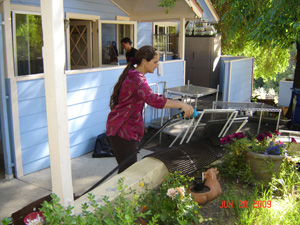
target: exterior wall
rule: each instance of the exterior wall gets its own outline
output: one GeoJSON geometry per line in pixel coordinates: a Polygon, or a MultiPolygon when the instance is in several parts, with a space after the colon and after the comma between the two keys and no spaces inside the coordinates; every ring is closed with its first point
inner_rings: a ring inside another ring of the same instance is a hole
{"type": "Polygon", "coordinates": [[[21,144],[23,165],[24,175],[34,171],[30,169],[34,164],[34,167],[41,169],[49,166],[49,151],[48,144],[47,121],[45,101],[45,97],[44,80],[42,79],[35,79],[37,80],[21,81],[17,83],[18,94],[18,98],[20,129],[21,144]]]}
{"type": "MultiPolygon", "coordinates": [[[[67,81],[68,123],[70,142],[71,157],[73,158],[92,151],[94,147],[96,136],[105,132],[107,114],[109,113],[109,100],[112,89],[125,66],[118,67],[100,68],[88,70],[76,71],[68,71],[66,77],[67,81]]],[[[8,109],[10,128],[10,139],[12,156],[16,161],[16,156],[15,149],[19,149],[20,157],[23,162],[18,164],[22,166],[24,175],[46,168],[50,166],[48,139],[47,119],[45,97],[45,91],[43,75],[39,75],[35,80],[34,75],[28,79],[25,77],[17,80],[17,104],[8,99],[8,109]],[[19,114],[16,118],[19,118],[20,136],[20,142],[15,143],[13,139],[13,128],[12,107],[18,106],[19,114]],[[21,147],[16,148],[20,144],[21,147]]],[[[117,16],[128,16],[109,0],[64,0],[64,12],[82,14],[99,15],[101,20],[115,20],[117,16]]],[[[183,60],[177,60],[163,63],[163,76],[157,75],[157,71],[153,74],[145,74],[149,83],[154,83],[160,81],[166,81],[168,87],[183,85],[185,65],[183,60]]],[[[138,37],[137,48],[147,45],[152,45],[152,23],[138,23],[137,29],[138,37]]],[[[40,7],[40,0],[11,0],[11,4],[14,4],[40,7]]],[[[15,91],[10,88],[11,80],[6,78],[7,94],[9,96],[15,95],[15,91]]],[[[147,106],[145,122],[151,121],[153,109],[147,106]]],[[[112,39],[104,35],[103,41],[112,39]]],[[[110,34],[115,35],[110,32],[104,32],[110,34]]]]}
{"type": "MultiPolygon", "coordinates": [[[[116,19],[116,15],[121,16],[127,16],[124,12],[117,7],[109,0],[64,0],[64,8],[65,12],[82,14],[99,15],[101,16],[101,19],[111,20],[115,20],[116,19]]],[[[16,4],[32,6],[40,6],[40,0],[11,0],[11,4],[16,4]]]]}
{"type": "Polygon", "coordinates": [[[145,45],[151,45],[153,44],[152,31],[152,23],[150,22],[146,22],[142,23],[138,23],[137,28],[137,38],[138,40],[137,44],[137,48],[139,48],[145,45]]]}
{"type": "MultiPolygon", "coordinates": [[[[69,130],[71,158],[77,157],[93,150],[97,135],[106,131],[106,121],[109,110],[109,101],[112,90],[119,76],[124,68],[124,66],[120,66],[107,69],[95,69],[87,72],[73,71],[69,71],[66,77],[67,81],[68,122],[69,130]]],[[[49,153],[47,123],[45,96],[44,79],[32,79],[34,80],[19,81],[17,82],[21,143],[23,167],[23,171],[24,175],[46,168],[50,166],[49,153]]],[[[180,60],[176,60],[163,63],[163,76],[157,75],[157,71],[152,74],[146,74],[148,84],[166,80],[168,87],[178,86],[183,84],[184,61],[180,60]]],[[[150,118],[150,114],[146,113],[147,118],[150,118]]]]}
{"type": "Polygon", "coordinates": [[[110,20],[114,20],[116,19],[116,15],[121,16],[128,16],[124,12],[117,7],[109,0],[64,0],[64,4],[65,12],[74,13],[87,14],[96,15],[100,15],[101,19],[110,20]]]}
{"type": "Polygon", "coordinates": [[[221,56],[220,80],[220,90],[222,93],[222,100],[227,102],[250,102],[252,93],[253,68],[253,58],[239,57],[225,56],[221,56]]]}
{"type": "Polygon", "coordinates": [[[30,6],[40,6],[40,0],[10,0],[10,3],[13,4],[25,5],[30,6]]]}

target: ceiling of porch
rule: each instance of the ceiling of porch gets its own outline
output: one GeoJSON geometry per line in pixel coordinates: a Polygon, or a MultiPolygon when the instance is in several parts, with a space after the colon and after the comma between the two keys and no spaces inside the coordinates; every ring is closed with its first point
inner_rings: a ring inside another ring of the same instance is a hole
{"type": "Polygon", "coordinates": [[[199,3],[195,0],[181,0],[177,1],[174,8],[170,9],[166,15],[165,11],[166,9],[162,7],[158,7],[159,1],[157,0],[110,0],[122,10],[129,16],[130,20],[134,20],[139,22],[158,21],[177,21],[184,17],[187,20],[195,20],[199,19],[203,17],[203,10],[199,3]]]}

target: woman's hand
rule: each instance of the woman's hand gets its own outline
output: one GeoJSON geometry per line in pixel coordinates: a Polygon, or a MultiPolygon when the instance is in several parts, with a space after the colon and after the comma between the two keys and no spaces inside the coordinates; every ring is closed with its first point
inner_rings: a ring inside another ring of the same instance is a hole
{"type": "Polygon", "coordinates": [[[184,103],[183,102],[183,106],[181,108],[184,112],[184,117],[191,117],[193,115],[194,111],[193,107],[191,105],[184,103]]]}
{"type": "Polygon", "coordinates": [[[181,101],[175,100],[173,100],[167,99],[167,101],[164,107],[165,108],[179,108],[183,110],[184,112],[184,117],[191,117],[193,115],[194,111],[192,106],[181,101]]]}

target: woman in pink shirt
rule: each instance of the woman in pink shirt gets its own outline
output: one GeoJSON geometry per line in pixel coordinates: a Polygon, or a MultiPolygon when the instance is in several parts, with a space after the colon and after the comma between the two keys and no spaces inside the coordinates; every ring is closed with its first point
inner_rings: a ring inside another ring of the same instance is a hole
{"type": "MultiPolygon", "coordinates": [[[[144,75],[147,73],[153,73],[156,68],[158,67],[159,55],[155,48],[151,46],[144,46],[139,49],[135,55],[135,62],[129,62],[127,66],[124,70],[115,86],[110,99],[110,107],[111,111],[108,116],[106,127],[106,132],[109,137],[116,159],[119,165],[137,150],[137,145],[144,135],[144,124],[142,114],[143,108],[145,103],[156,108],[181,108],[184,112],[185,117],[190,117],[193,113],[193,107],[180,101],[168,99],[162,95],[154,94],[152,90],[149,86],[144,75]]],[[[137,157],[136,155],[124,165],[119,168],[119,173],[123,171],[137,161],[137,157]]]]}

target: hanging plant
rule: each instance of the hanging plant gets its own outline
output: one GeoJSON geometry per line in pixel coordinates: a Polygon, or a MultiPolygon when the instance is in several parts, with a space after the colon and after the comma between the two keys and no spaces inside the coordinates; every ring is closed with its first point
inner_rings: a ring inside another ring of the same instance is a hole
{"type": "Polygon", "coordinates": [[[175,7],[175,5],[177,0],[159,0],[159,5],[157,6],[166,8],[165,13],[168,14],[169,10],[175,7]]]}

